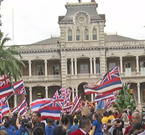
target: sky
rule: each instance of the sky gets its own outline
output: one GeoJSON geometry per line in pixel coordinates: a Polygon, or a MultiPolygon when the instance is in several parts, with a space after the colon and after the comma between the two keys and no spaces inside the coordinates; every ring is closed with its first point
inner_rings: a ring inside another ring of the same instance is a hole
{"type": "MultiPolygon", "coordinates": [[[[55,37],[60,35],[60,31],[58,23],[58,17],[66,15],[66,10],[65,6],[67,2],[71,3],[74,2],[78,2],[78,0],[5,0],[1,3],[0,12],[2,16],[1,20],[3,25],[0,27],[4,35],[8,35],[12,40],[6,44],[12,45],[13,44],[22,45],[31,44],[43,40],[50,38],[51,36],[55,37]]],[[[106,20],[105,33],[110,34],[116,34],[124,36],[141,40],[145,40],[145,0],[95,0],[98,4],[97,10],[98,14],[105,14],[106,20]]],[[[92,0],[82,0],[82,2],[88,2],[92,0]]]]}

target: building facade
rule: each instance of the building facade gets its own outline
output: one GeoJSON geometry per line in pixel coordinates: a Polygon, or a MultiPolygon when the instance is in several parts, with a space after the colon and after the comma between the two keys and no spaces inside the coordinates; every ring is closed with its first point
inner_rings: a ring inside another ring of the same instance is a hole
{"type": "MultiPolygon", "coordinates": [[[[66,88],[70,87],[71,91],[72,100],[76,95],[82,96],[83,99],[87,98],[88,100],[93,101],[94,95],[87,95],[85,98],[83,95],[84,90],[83,85],[87,83],[95,82],[101,79],[106,72],[110,69],[115,66],[119,66],[120,70],[120,75],[123,83],[128,82],[133,92],[133,96],[139,109],[145,102],[145,41],[125,37],[118,35],[108,35],[104,33],[105,21],[105,14],[97,14],[97,8],[98,4],[94,1],[85,3],[84,2],[74,3],[67,3],[65,6],[67,11],[65,16],[59,16],[58,21],[60,28],[60,37],[52,37],[48,39],[32,44],[28,45],[20,45],[19,51],[21,52],[22,58],[21,60],[25,63],[26,67],[27,68],[21,67],[22,74],[27,93],[27,99],[29,103],[38,98],[52,97],[56,90],[60,89],[61,87],[66,88]]],[[[15,105],[21,100],[21,96],[14,97],[10,103],[15,105]]]]}

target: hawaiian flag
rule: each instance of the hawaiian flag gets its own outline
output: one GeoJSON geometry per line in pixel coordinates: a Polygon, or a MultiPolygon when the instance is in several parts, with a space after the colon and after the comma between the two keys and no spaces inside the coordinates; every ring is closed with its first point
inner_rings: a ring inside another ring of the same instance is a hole
{"type": "Polygon", "coordinates": [[[8,77],[5,73],[5,75],[0,76],[0,87],[7,84],[10,84],[9,75],[8,77]]]}
{"type": "Polygon", "coordinates": [[[25,115],[27,113],[28,109],[28,105],[26,101],[25,101],[19,109],[18,114],[19,112],[20,116],[25,115]]]}
{"type": "Polygon", "coordinates": [[[97,94],[96,95],[94,101],[94,102],[98,102],[102,100],[111,99],[113,98],[114,100],[114,95],[115,97],[114,93],[107,94],[99,93],[97,94]]]}
{"type": "Polygon", "coordinates": [[[26,95],[26,92],[23,81],[22,79],[21,81],[17,82],[14,84],[13,85],[14,90],[14,94],[17,95],[23,94],[26,95]]]}
{"type": "Polygon", "coordinates": [[[115,98],[113,99],[108,99],[106,100],[104,105],[104,109],[107,109],[112,106],[112,103],[113,105],[116,99],[115,98]]]}
{"type": "Polygon", "coordinates": [[[90,87],[87,85],[84,86],[84,92],[85,90],[84,94],[87,95],[87,94],[100,93],[109,94],[115,91],[122,89],[122,84],[121,80],[119,76],[119,72],[118,67],[114,67],[114,68],[110,70],[110,71],[105,74],[102,80],[97,83],[99,84],[94,87],[90,87]]]}
{"type": "Polygon", "coordinates": [[[12,94],[13,94],[13,89],[10,84],[6,84],[0,87],[0,99],[1,99],[12,94]]]}
{"type": "Polygon", "coordinates": [[[51,102],[51,99],[49,98],[45,98],[43,99],[39,99],[35,100],[30,103],[30,107],[32,111],[38,111],[40,107],[41,107],[51,102]]]}
{"type": "Polygon", "coordinates": [[[56,120],[60,120],[61,109],[61,105],[60,107],[57,101],[56,103],[55,100],[50,100],[50,102],[40,107],[38,111],[39,111],[41,115],[41,119],[50,118],[56,120]]]}
{"type": "Polygon", "coordinates": [[[2,116],[10,112],[10,110],[7,100],[6,102],[6,98],[2,98],[0,101],[1,114],[2,116]]]}
{"type": "Polygon", "coordinates": [[[70,102],[71,92],[70,94],[70,89],[68,88],[61,88],[59,91],[61,92],[60,96],[63,97],[64,101],[63,99],[63,106],[64,106],[68,103],[66,102],[70,102]]]}
{"type": "Polygon", "coordinates": [[[2,122],[2,109],[0,107],[0,122],[2,122]]]}
{"type": "Polygon", "coordinates": [[[79,110],[80,110],[81,106],[82,106],[81,101],[81,97],[76,96],[73,101],[73,106],[72,104],[71,112],[69,113],[73,114],[79,110]]]}
{"type": "Polygon", "coordinates": [[[67,103],[63,105],[61,112],[63,113],[67,113],[71,112],[72,104],[69,103],[71,102],[67,102],[67,103]]]}
{"type": "Polygon", "coordinates": [[[16,112],[20,113],[20,115],[26,114],[25,113],[25,112],[28,108],[27,101],[26,103],[26,98],[25,98],[18,104],[19,105],[11,110],[12,113],[16,112]],[[27,109],[26,110],[26,108],[27,108],[27,109]],[[25,110],[25,111],[24,112],[24,110],[25,110]]]}

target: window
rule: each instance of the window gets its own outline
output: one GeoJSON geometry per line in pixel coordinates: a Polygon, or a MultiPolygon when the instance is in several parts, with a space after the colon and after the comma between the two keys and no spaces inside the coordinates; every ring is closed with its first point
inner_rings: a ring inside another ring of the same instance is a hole
{"type": "Polygon", "coordinates": [[[72,41],[72,30],[68,30],[68,41],[72,41]]]}
{"type": "Polygon", "coordinates": [[[53,75],[58,75],[59,73],[59,65],[54,65],[53,68],[53,75]]]}
{"type": "Polygon", "coordinates": [[[141,62],[140,63],[140,67],[145,67],[145,62],[143,61],[141,62]]]}
{"type": "Polygon", "coordinates": [[[125,66],[127,68],[131,68],[131,65],[128,61],[125,66]]]}
{"type": "Polygon", "coordinates": [[[69,62],[67,65],[67,74],[71,74],[71,64],[69,62]]]}
{"type": "Polygon", "coordinates": [[[37,71],[38,75],[43,75],[43,73],[42,66],[38,66],[37,68],[38,72],[37,71]]]}
{"type": "Polygon", "coordinates": [[[97,40],[97,31],[94,27],[93,31],[92,35],[93,33],[92,37],[93,35],[93,40],[97,40]]]}
{"type": "Polygon", "coordinates": [[[89,73],[89,69],[88,64],[81,64],[80,67],[80,73],[89,73]]]}
{"type": "Polygon", "coordinates": [[[100,73],[100,64],[98,63],[96,63],[96,73],[100,73]]]}
{"type": "Polygon", "coordinates": [[[85,40],[89,40],[89,34],[88,29],[85,29],[84,34],[85,32],[85,40]]]}
{"type": "Polygon", "coordinates": [[[116,65],[116,63],[109,63],[109,70],[115,67],[116,65]]]}
{"type": "Polygon", "coordinates": [[[80,39],[80,30],[78,28],[76,31],[76,40],[79,41],[80,39]]]}

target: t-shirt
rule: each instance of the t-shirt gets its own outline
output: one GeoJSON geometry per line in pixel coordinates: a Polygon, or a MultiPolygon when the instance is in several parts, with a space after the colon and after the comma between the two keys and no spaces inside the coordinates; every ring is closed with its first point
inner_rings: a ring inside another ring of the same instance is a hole
{"type": "Polygon", "coordinates": [[[108,117],[104,116],[101,121],[104,126],[105,123],[106,125],[108,121],[108,117]]]}
{"type": "Polygon", "coordinates": [[[101,130],[101,123],[96,120],[95,119],[92,123],[92,126],[95,126],[95,130],[94,135],[103,135],[102,131],[101,130]]]}
{"type": "Polygon", "coordinates": [[[55,135],[53,134],[54,126],[50,126],[46,125],[45,128],[45,135],[55,135]]]}
{"type": "Polygon", "coordinates": [[[6,131],[8,135],[13,135],[14,134],[12,129],[10,128],[5,128],[4,130],[6,131]]]}

